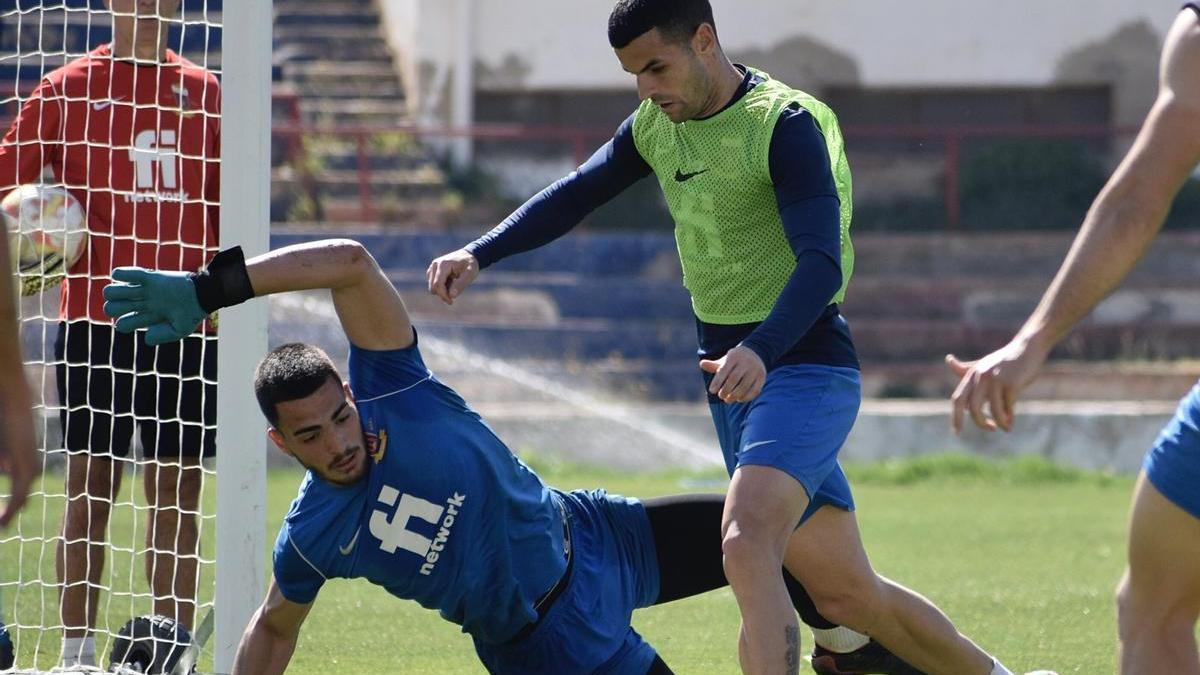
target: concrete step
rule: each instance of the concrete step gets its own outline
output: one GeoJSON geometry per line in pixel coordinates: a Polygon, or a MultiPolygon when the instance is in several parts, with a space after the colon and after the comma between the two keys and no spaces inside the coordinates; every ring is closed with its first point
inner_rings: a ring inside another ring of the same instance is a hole
{"type": "Polygon", "coordinates": [[[338,61],[305,61],[288,63],[283,66],[284,76],[291,81],[300,82],[325,83],[348,80],[383,79],[398,79],[397,73],[390,62],[340,60],[338,61]]]}
{"type": "MultiPolygon", "coordinates": [[[[369,38],[361,40],[347,40],[338,43],[338,53],[340,57],[359,62],[381,62],[391,64],[392,54],[383,38],[369,38]]],[[[312,61],[322,61],[329,58],[329,46],[325,43],[313,41],[309,42],[294,42],[278,43],[272,56],[277,62],[286,63],[312,61]]]]}
{"type": "MultiPolygon", "coordinates": [[[[386,199],[373,200],[370,213],[364,214],[362,202],[356,198],[321,196],[320,201],[321,216],[315,220],[324,224],[336,224],[346,227],[371,227],[381,222],[391,227],[431,228],[446,221],[447,209],[443,192],[438,194],[400,199],[390,196],[386,199]]],[[[326,227],[321,238],[328,237],[330,232],[326,227]]]]}
{"type": "Polygon", "coordinates": [[[339,8],[343,11],[369,11],[376,7],[375,0],[274,0],[274,6],[277,11],[298,12],[319,12],[331,7],[339,8]]]}
{"type": "Polygon", "coordinates": [[[346,7],[337,2],[299,7],[277,6],[275,13],[275,27],[294,26],[352,28],[378,30],[380,18],[376,10],[366,7],[346,7]]]}
{"type": "MultiPolygon", "coordinates": [[[[973,323],[1007,323],[1024,319],[1036,305],[1049,282],[1049,276],[1034,278],[1026,277],[1000,280],[984,277],[962,277],[935,279],[903,276],[865,275],[861,278],[856,274],[851,283],[843,308],[845,315],[853,317],[894,318],[958,319],[973,323]]],[[[1122,286],[1115,298],[1103,304],[1102,315],[1121,314],[1120,320],[1135,320],[1138,314],[1164,319],[1164,311],[1190,322],[1200,321],[1200,297],[1193,291],[1194,283],[1152,281],[1143,277],[1122,286]]]]}
{"type": "Polygon", "coordinates": [[[394,127],[411,121],[406,99],[383,98],[377,99],[341,99],[307,98],[300,100],[300,108],[302,116],[311,123],[335,125],[339,126],[394,127]]]}
{"type": "MultiPolygon", "coordinates": [[[[425,167],[409,171],[399,170],[371,173],[367,188],[374,200],[400,199],[430,197],[442,194],[446,187],[444,174],[435,167],[425,167]]],[[[357,171],[322,171],[315,174],[309,182],[289,170],[281,169],[273,172],[272,184],[278,188],[302,191],[313,186],[321,196],[336,198],[356,198],[360,193],[360,180],[357,171]]]]}
{"type": "MultiPolygon", "coordinates": [[[[1019,326],[1018,321],[1008,325],[976,326],[953,320],[850,319],[850,326],[860,358],[864,364],[888,363],[927,360],[938,362],[947,352],[979,357],[1005,344],[1019,326]]],[[[1171,324],[1143,322],[1135,324],[1100,325],[1086,323],[1074,331],[1054,353],[1057,357],[1079,359],[1145,359],[1154,360],[1190,358],[1196,354],[1196,345],[1200,343],[1200,324],[1171,324]]]]}
{"type": "MultiPolygon", "coordinates": [[[[852,236],[856,252],[855,279],[874,277],[917,277],[936,279],[971,277],[995,279],[1010,283],[1015,279],[1030,278],[1048,282],[1058,268],[1074,237],[1075,232],[1006,232],[973,234],[939,233],[935,235],[874,233],[852,236]]],[[[1157,239],[1141,264],[1132,274],[1131,281],[1146,280],[1186,283],[1194,281],[1200,273],[1200,232],[1167,232],[1157,239]]]]}
{"type": "Polygon", "coordinates": [[[398,79],[393,77],[381,80],[343,80],[318,83],[308,82],[298,82],[294,83],[297,93],[302,99],[310,97],[326,99],[381,99],[404,100],[405,93],[398,79]]]}
{"type": "MultiPolygon", "coordinates": [[[[313,45],[333,46],[350,45],[360,42],[375,42],[386,44],[378,26],[365,27],[361,26],[288,24],[277,24],[274,29],[274,38],[277,45],[313,45]]],[[[332,51],[326,54],[326,58],[340,52],[332,51]]]]}
{"type": "MultiPolygon", "coordinates": [[[[1200,377],[1200,363],[1192,360],[1164,362],[1113,361],[1091,362],[1051,360],[1044,368],[1036,381],[1022,393],[1022,400],[1129,400],[1151,401],[1179,399],[1200,377]]],[[[918,362],[866,364],[862,372],[864,397],[883,398],[920,398],[948,400],[959,380],[940,360],[923,360],[918,362]]]]}
{"type": "MultiPolygon", "coordinates": [[[[552,322],[561,319],[605,319],[617,321],[631,318],[664,320],[673,318],[692,326],[690,297],[677,281],[630,278],[603,278],[593,279],[577,275],[566,275],[549,278],[543,275],[523,275],[518,279],[492,276],[490,269],[472,287],[472,291],[457,301],[452,309],[439,303],[430,309],[438,318],[477,321],[482,318],[500,321],[513,309],[507,305],[523,301],[527,304],[539,303],[548,308],[546,314],[552,322]],[[496,295],[508,299],[508,303],[497,300],[496,295]]],[[[420,293],[426,289],[425,270],[389,270],[389,277],[406,296],[420,293]]]]}
{"type": "MultiPolygon", "coordinates": [[[[365,154],[366,164],[371,171],[410,170],[421,169],[429,167],[436,168],[438,164],[425,155],[413,152],[404,152],[388,153],[369,149],[365,154]]],[[[359,158],[355,149],[339,152],[331,152],[326,149],[320,149],[321,165],[328,170],[357,171],[359,167],[359,158]]]]}

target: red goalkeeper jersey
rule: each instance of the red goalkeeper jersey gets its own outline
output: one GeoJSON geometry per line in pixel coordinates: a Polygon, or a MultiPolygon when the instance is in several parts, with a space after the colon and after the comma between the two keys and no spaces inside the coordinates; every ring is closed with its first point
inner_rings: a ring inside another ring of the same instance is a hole
{"type": "Polygon", "coordinates": [[[0,146],[0,195],[18,185],[37,182],[47,169],[79,199],[87,214],[89,232],[86,253],[69,271],[61,291],[61,318],[110,322],[102,310],[102,290],[115,266],[134,265],[164,270],[195,271],[206,263],[218,246],[219,150],[219,85],[213,74],[170,51],[161,65],[141,64],[113,58],[110,45],[104,45],[47,75],[22,107],[0,146]]]}

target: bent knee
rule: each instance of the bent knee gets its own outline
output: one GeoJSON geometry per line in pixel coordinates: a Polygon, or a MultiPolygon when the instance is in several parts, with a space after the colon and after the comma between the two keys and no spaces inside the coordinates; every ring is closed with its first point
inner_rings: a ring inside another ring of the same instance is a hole
{"type": "Polygon", "coordinates": [[[885,599],[882,584],[876,579],[848,579],[839,583],[825,585],[821,588],[810,591],[814,603],[821,615],[831,622],[850,627],[865,633],[876,623],[877,618],[883,610],[885,599]]]}
{"type": "Polygon", "coordinates": [[[1116,590],[1118,630],[1123,643],[1138,641],[1149,636],[1166,640],[1180,639],[1193,640],[1195,626],[1200,614],[1200,597],[1180,591],[1178,586],[1137,584],[1125,577],[1116,590]]]}
{"type": "Polygon", "coordinates": [[[760,529],[733,526],[728,529],[722,541],[722,549],[727,577],[737,577],[743,575],[757,575],[767,571],[781,569],[786,541],[786,537],[781,540],[760,529]]]}

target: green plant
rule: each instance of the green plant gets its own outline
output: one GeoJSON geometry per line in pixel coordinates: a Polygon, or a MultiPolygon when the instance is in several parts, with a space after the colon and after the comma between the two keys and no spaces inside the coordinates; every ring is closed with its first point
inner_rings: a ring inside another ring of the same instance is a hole
{"type": "Polygon", "coordinates": [[[964,149],[960,185],[963,230],[1039,230],[1077,227],[1107,177],[1103,153],[1096,143],[1082,140],[1022,138],[991,140],[970,144],[964,149]]]}

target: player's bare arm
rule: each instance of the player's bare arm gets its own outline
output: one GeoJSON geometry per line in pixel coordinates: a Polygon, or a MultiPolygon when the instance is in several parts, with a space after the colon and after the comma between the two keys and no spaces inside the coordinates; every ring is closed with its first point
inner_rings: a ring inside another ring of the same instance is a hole
{"type": "Polygon", "coordinates": [[[360,243],[345,239],[331,239],[285,247],[243,262],[239,251],[227,250],[218,255],[203,274],[193,275],[122,267],[113,271],[115,283],[105,288],[106,312],[119,317],[116,327],[124,332],[148,327],[147,339],[152,345],[179,339],[191,332],[212,311],[239,303],[250,298],[291,291],[329,289],[342,326],[350,342],[363,349],[386,350],[405,348],[414,342],[412,326],[400,296],[368,251],[360,243]]]}
{"type": "Polygon", "coordinates": [[[1054,345],[1120,283],[1139,260],[1161,228],[1174,196],[1200,159],[1200,65],[1200,24],[1189,9],[1180,14],[1168,34],[1161,61],[1159,94],[1135,142],[1093,204],[1066,259],[1035,311],[1009,344],[973,363],[963,363],[951,355],[946,360],[961,380],[953,396],[952,424],[960,432],[966,413],[984,430],[1011,429],[1017,395],[1034,379],[1054,345]]]}
{"type": "Polygon", "coordinates": [[[233,675],[272,675],[284,672],[294,651],[300,628],[313,605],[293,603],[285,598],[272,580],[266,598],[249,623],[237,650],[233,668],[233,675]]]}

